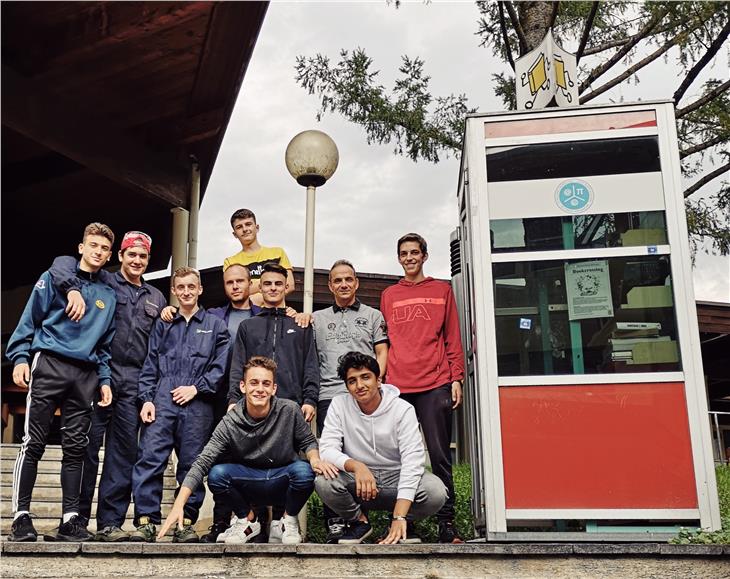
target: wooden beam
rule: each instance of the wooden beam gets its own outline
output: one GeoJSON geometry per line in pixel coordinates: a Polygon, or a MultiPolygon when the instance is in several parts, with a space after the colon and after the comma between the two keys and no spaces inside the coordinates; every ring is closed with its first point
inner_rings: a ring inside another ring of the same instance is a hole
{"type": "Polygon", "coordinates": [[[73,11],[61,15],[56,21],[44,22],[42,11],[44,3],[29,4],[25,3],[4,7],[3,16],[15,23],[13,27],[4,28],[3,32],[11,36],[2,43],[17,48],[24,47],[23,52],[14,52],[12,61],[17,69],[30,76],[51,69],[58,69],[60,65],[68,65],[88,57],[95,57],[102,50],[129,42],[139,42],[143,39],[152,38],[168,28],[183,25],[189,20],[204,17],[210,12],[213,3],[207,2],[69,2],[73,11]],[[43,42],[36,41],[42,33],[43,42]]]}
{"type": "Polygon", "coordinates": [[[90,109],[90,103],[83,103],[79,106],[66,100],[60,95],[52,94],[43,86],[29,79],[21,77],[13,70],[3,64],[2,69],[2,99],[3,107],[2,124],[31,139],[122,185],[133,188],[175,206],[187,207],[188,193],[188,170],[175,161],[174,157],[150,150],[147,146],[114,128],[108,120],[94,116],[90,109]]]}

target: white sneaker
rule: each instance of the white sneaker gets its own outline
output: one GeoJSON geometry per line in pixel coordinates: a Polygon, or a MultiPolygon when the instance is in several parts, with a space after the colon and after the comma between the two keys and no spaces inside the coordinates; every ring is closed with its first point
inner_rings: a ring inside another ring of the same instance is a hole
{"type": "Polygon", "coordinates": [[[283,529],[281,541],[284,544],[298,544],[302,542],[302,539],[300,534],[298,520],[296,516],[284,515],[281,521],[281,525],[283,529]]]}
{"type": "Polygon", "coordinates": [[[269,533],[268,543],[282,543],[282,538],[284,530],[283,523],[283,518],[281,519],[272,519],[270,526],[269,533]]]}
{"type": "Polygon", "coordinates": [[[226,544],[244,544],[249,542],[261,532],[261,524],[257,521],[250,522],[247,517],[236,521],[229,530],[230,532],[225,541],[226,544]]]}
{"type": "Polygon", "coordinates": [[[219,534],[216,540],[217,543],[225,543],[228,536],[230,536],[233,526],[238,520],[237,516],[233,515],[231,519],[229,528],[219,534]]]}

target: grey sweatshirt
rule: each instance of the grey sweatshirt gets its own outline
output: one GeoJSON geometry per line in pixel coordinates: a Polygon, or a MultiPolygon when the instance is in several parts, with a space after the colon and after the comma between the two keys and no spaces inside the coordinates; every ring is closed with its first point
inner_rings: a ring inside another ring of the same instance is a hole
{"type": "Polygon", "coordinates": [[[364,463],[370,469],[400,471],[397,498],[413,500],[424,470],[425,452],[414,407],[399,397],[399,391],[394,385],[382,384],[382,400],[377,409],[370,415],[364,414],[351,395],[342,395],[334,398],[328,410],[320,443],[321,459],[332,463],[342,470],[348,458],[364,463]]]}
{"type": "Polygon", "coordinates": [[[281,467],[290,464],[299,458],[298,453],[318,448],[317,442],[303,416],[299,405],[289,400],[273,397],[270,413],[262,420],[256,421],[247,414],[245,408],[245,399],[240,400],[235,407],[225,415],[213,433],[211,438],[191,467],[182,484],[194,491],[201,483],[212,467],[224,456],[227,463],[234,463],[262,469],[281,467]]]}

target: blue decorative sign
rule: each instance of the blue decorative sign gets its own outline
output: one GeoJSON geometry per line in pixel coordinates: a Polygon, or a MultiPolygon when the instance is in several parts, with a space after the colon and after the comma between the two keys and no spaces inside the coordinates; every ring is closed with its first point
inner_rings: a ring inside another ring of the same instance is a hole
{"type": "Polygon", "coordinates": [[[527,330],[531,330],[532,320],[528,318],[521,318],[520,317],[519,324],[520,329],[527,330]]]}
{"type": "Polygon", "coordinates": [[[594,196],[592,188],[585,181],[573,179],[575,180],[566,181],[560,184],[555,194],[555,201],[559,208],[570,213],[580,213],[586,211],[593,202],[594,196]]]}

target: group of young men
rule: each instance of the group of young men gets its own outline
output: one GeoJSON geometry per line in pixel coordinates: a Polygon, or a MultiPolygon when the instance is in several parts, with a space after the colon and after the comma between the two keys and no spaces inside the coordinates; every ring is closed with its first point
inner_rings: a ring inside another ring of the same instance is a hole
{"type": "Polygon", "coordinates": [[[80,260],[61,256],[38,280],[5,353],[14,364],[14,383],[28,388],[24,436],[15,466],[13,484],[13,522],[10,541],[36,541],[30,509],[32,491],[55,409],[61,407],[63,515],[58,528],[44,536],[45,540],[154,541],[172,530],[174,542],[302,542],[297,516],[315,488],[324,503],[329,543],[360,543],[370,535],[369,510],[389,510],[392,522],[380,543],[416,542],[412,520],[437,514],[440,542],[462,542],[454,524],[454,497],[450,446],[453,411],[462,401],[463,358],[455,300],[448,284],[425,276],[422,268],[429,255],[425,239],[411,232],[397,241],[397,253],[405,277],[382,293],[380,312],[357,300],[359,282],[353,265],[344,259],[336,262],[328,274],[334,305],[307,316],[286,307],[286,295],[295,289],[291,265],[282,248],[260,246],[255,214],[243,208],[232,215],[231,227],[243,250],[224,261],[223,281],[228,305],[207,311],[197,303],[203,290],[198,271],[180,267],[172,274],[171,289],[180,307],[167,307],[163,295],[141,278],[149,262],[152,241],[144,232],[126,232],[119,251],[120,271],[111,275],[101,268],[111,259],[114,234],[100,222],[88,225],[79,248],[80,260]],[[177,456],[175,501],[166,520],[162,520],[163,477],[173,450],[177,456]],[[213,526],[201,539],[194,528],[205,494],[204,477],[214,499],[213,526]],[[97,534],[87,532],[103,440],[104,458],[97,499],[97,534]],[[134,532],[122,530],[131,498],[134,502],[134,532]],[[433,473],[425,469],[425,439],[433,473]],[[316,415],[317,439],[310,426],[316,415]]]}

